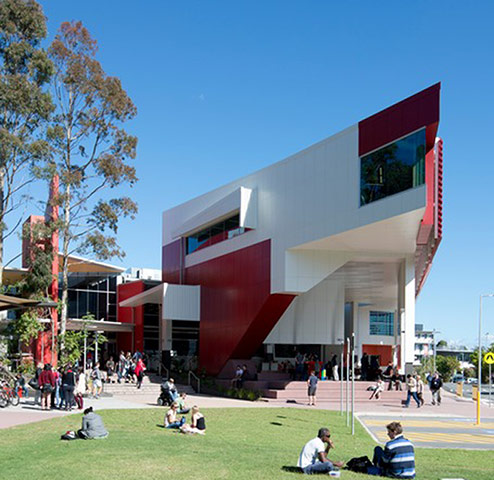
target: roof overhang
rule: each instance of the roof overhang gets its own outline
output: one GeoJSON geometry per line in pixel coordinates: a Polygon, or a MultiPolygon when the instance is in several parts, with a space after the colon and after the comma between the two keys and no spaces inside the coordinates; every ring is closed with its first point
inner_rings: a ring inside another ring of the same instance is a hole
{"type": "Polygon", "coordinates": [[[175,320],[196,321],[200,321],[200,286],[182,285],[164,283],[157,286],[118,303],[120,307],[137,307],[148,303],[162,305],[162,319],[167,320],[175,320]]]}

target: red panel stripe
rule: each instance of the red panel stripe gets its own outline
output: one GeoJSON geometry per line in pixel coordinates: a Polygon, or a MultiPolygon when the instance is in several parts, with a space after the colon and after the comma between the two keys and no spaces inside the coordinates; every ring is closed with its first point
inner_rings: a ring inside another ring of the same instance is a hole
{"type": "Polygon", "coordinates": [[[363,155],[423,127],[427,127],[426,134],[427,150],[433,147],[437,131],[439,119],[440,82],[382,111],[359,122],[359,156],[363,155]]]}

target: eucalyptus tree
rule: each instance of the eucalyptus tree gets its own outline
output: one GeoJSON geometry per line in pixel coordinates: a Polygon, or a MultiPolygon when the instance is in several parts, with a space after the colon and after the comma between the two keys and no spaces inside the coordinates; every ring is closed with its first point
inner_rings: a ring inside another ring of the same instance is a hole
{"type": "Polygon", "coordinates": [[[65,22],[61,26],[49,49],[49,55],[54,65],[52,89],[56,107],[48,134],[54,158],[46,172],[48,176],[59,175],[60,191],[55,200],[60,207],[59,228],[61,244],[62,278],[62,296],[60,328],[62,352],[67,316],[69,257],[78,253],[92,253],[98,258],[104,260],[114,257],[121,258],[125,255],[116,238],[119,220],[128,216],[133,219],[137,211],[137,205],[133,199],[127,196],[112,196],[113,192],[119,187],[132,186],[137,180],[135,168],[129,163],[136,157],[137,138],[126,132],[121,125],[136,116],[136,108],[117,77],[107,75],[96,58],[97,43],[81,22],[65,22]]]}
{"type": "Polygon", "coordinates": [[[23,188],[33,180],[32,168],[46,159],[49,151],[47,142],[43,139],[46,123],[53,109],[51,97],[46,87],[50,80],[53,70],[52,64],[41,44],[47,33],[46,20],[40,5],[33,0],[0,0],[0,283],[3,284],[4,252],[4,243],[6,238],[16,231],[22,219],[20,216],[9,225],[7,221],[10,216],[24,201],[23,188]]]}

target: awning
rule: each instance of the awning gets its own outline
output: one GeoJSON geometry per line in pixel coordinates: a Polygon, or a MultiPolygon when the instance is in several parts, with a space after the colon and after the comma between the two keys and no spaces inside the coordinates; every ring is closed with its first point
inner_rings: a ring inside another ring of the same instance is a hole
{"type": "Polygon", "coordinates": [[[85,328],[89,331],[110,332],[132,332],[134,328],[134,325],[130,323],[115,322],[99,320],[68,319],[67,324],[67,330],[74,330],[79,331],[85,328]]]}
{"type": "Polygon", "coordinates": [[[0,311],[20,309],[26,308],[45,307],[57,307],[56,303],[50,300],[39,300],[27,299],[6,295],[0,295],[0,311]]]}
{"type": "Polygon", "coordinates": [[[200,321],[200,286],[182,285],[164,283],[136,295],[119,303],[119,307],[135,307],[143,305],[147,303],[162,305],[162,319],[171,320],[200,321]]]}

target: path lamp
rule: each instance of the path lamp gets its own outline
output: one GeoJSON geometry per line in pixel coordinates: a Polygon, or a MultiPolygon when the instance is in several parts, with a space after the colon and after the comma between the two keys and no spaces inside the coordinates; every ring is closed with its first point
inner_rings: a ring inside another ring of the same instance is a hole
{"type": "Polygon", "coordinates": [[[354,385],[355,379],[355,334],[353,331],[352,335],[351,366],[352,383],[351,384],[352,389],[351,410],[352,424],[351,422],[352,430],[352,435],[356,434],[355,433],[355,424],[354,420],[355,406],[354,407],[355,399],[355,383],[354,385]]]}
{"type": "Polygon", "coordinates": [[[477,403],[477,420],[476,424],[480,426],[481,420],[481,381],[482,359],[482,298],[489,297],[494,297],[494,294],[490,293],[491,294],[481,294],[479,298],[479,328],[478,359],[478,380],[477,403]]]}
{"type": "Polygon", "coordinates": [[[344,349],[344,339],[338,337],[338,341],[341,346],[340,365],[340,373],[341,371],[340,378],[340,415],[344,414],[343,413],[343,371],[344,349]]]}
{"type": "Polygon", "coordinates": [[[350,357],[349,359],[350,351],[350,340],[347,336],[347,341],[346,346],[347,344],[346,359],[346,412],[346,425],[348,428],[349,424],[349,379],[350,357]]]}

